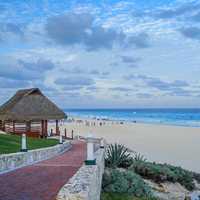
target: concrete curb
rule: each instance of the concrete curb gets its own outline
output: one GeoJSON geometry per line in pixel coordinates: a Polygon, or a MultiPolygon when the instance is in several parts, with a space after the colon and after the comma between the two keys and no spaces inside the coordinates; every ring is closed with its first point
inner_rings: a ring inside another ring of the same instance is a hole
{"type": "Polygon", "coordinates": [[[12,171],[16,169],[30,165],[41,161],[49,159],[53,157],[61,154],[69,150],[72,146],[70,142],[64,142],[63,144],[59,144],[55,146],[51,147],[43,148],[39,149],[31,150],[27,152],[21,152],[8,154],[4,154],[0,155],[0,174],[6,173],[7,172],[12,171]]]}

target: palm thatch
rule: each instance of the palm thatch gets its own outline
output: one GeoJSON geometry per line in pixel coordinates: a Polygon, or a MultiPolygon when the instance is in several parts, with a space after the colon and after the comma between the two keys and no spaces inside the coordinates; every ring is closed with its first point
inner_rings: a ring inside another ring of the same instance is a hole
{"type": "Polygon", "coordinates": [[[30,89],[20,90],[16,92],[16,93],[13,97],[0,107],[0,120],[4,121],[8,120],[15,121],[22,121],[41,120],[50,120],[52,119],[57,120],[62,119],[66,117],[65,113],[46,97],[43,95],[41,91],[37,88],[32,88],[30,89]]]}

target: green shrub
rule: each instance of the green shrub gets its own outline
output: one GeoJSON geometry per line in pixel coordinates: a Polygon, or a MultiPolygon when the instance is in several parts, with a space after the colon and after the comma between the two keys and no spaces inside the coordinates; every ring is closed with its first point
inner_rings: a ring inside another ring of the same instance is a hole
{"type": "Polygon", "coordinates": [[[190,190],[194,190],[195,189],[195,185],[193,180],[194,176],[193,178],[193,173],[189,172],[191,171],[185,170],[183,168],[170,165],[164,165],[166,166],[174,173],[177,180],[177,182],[178,182],[182,185],[186,187],[186,189],[190,190]]]}
{"type": "Polygon", "coordinates": [[[159,164],[148,162],[134,161],[131,167],[129,168],[132,170],[136,173],[142,176],[143,178],[150,179],[158,183],[167,181],[172,182],[178,182],[182,185],[186,187],[185,188],[189,190],[193,190],[195,187],[193,180],[193,176],[191,172],[188,171],[181,168],[182,167],[177,167],[165,164],[159,164]]]}
{"type": "Polygon", "coordinates": [[[124,170],[124,171],[117,169],[106,169],[104,174],[103,179],[102,188],[103,192],[113,193],[126,194],[132,195],[136,197],[152,197],[152,193],[151,189],[143,180],[140,176],[128,170],[124,170]]]}
{"type": "Polygon", "coordinates": [[[101,200],[133,200],[133,197],[130,195],[126,194],[112,193],[102,193],[101,196],[101,200]]]}
{"type": "Polygon", "coordinates": [[[131,169],[136,173],[140,175],[145,178],[150,179],[156,182],[161,182],[168,181],[175,182],[177,181],[174,173],[168,168],[164,166],[161,166],[158,164],[148,162],[134,161],[131,167],[129,168],[131,169]]]}
{"type": "Polygon", "coordinates": [[[129,153],[127,148],[123,145],[117,144],[110,144],[107,148],[106,152],[105,163],[107,167],[114,168],[120,167],[123,168],[127,168],[131,165],[133,160],[130,153],[129,153]]]}
{"type": "Polygon", "coordinates": [[[195,179],[199,184],[200,182],[200,173],[198,173],[192,172],[194,180],[195,179]]]}
{"type": "MultiPolygon", "coordinates": [[[[123,168],[128,169],[135,173],[140,175],[144,178],[153,180],[153,181],[158,183],[167,181],[172,182],[178,182],[182,185],[187,189],[189,190],[193,190],[195,189],[195,185],[193,179],[196,179],[199,183],[200,181],[200,174],[194,173],[187,170],[185,170],[180,167],[176,167],[171,165],[165,164],[159,164],[148,162],[144,156],[138,153],[134,152],[131,154],[129,150],[125,146],[118,144],[112,144],[110,145],[109,145],[106,151],[106,155],[105,160],[106,167],[113,168],[123,168]]],[[[121,185],[123,186],[119,186],[119,191],[120,189],[124,191],[124,187],[126,187],[126,185],[121,185]]],[[[128,182],[128,180],[126,177],[126,181],[123,177],[122,181],[128,182]]],[[[118,172],[113,171],[113,175],[118,172]]],[[[116,191],[112,191],[110,192],[114,192],[116,191]]],[[[116,183],[115,186],[116,188],[116,183]]]]}
{"type": "Polygon", "coordinates": [[[154,198],[140,198],[134,197],[131,195],[126,194],[112,193],[102,193],[101,196],[101,200],[157,200],[154,198]]]}

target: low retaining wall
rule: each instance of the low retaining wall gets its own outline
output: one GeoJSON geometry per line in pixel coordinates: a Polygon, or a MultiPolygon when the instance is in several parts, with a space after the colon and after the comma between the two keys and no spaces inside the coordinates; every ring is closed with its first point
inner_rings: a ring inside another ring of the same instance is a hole
{"type": "Polygon", "coordinates": [[[25,166],[44,160],[45,160],[60,154],[70,149],[71,148],[71,144],[68,142],[64,142],[66,143],[56,145],[56,146],[38,149],[27,151],[29,152],[22,152],[7,154],[0,155],[0,174],[25,166]]]}
{"type": "Polygon", "coordinates": [[[104,149],[100,149],[95,152],[96,161],[96,165],[83,165],[74,176],[70,179],[68,183],[62,187],[57,196],[56,200],[100,200],[101,187],[103,172],[104,174],[104,149]]]}

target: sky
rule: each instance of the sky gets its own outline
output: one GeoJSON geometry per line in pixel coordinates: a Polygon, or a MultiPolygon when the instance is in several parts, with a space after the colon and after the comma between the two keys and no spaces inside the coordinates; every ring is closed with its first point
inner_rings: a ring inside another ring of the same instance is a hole
{"type": "Polygon", "coordinates": [[[54,0],[0,0],[0,103],[1,105],[19,89],[39,87],[42,91],[46,95],[62,108],[151,108],[160,107],[164,108],[179,107],[200,107],[200,0],[99,0],[64,0],[60,1],[54,0]]]}

